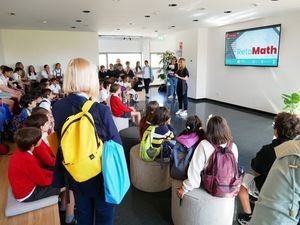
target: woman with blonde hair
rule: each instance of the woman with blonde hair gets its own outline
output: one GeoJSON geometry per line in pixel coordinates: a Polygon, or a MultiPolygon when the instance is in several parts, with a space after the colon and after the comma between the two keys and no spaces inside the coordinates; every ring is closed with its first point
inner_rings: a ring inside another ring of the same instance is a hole
{"type": "Polygon", "coordinates": [[[179,115],[185,117],[187,116],[188,101],[188,97],[187,94],[188,90],[187,81],[189,77],[189,72],[186,67],[186,61],[184,58],[180,58],[178,62],[178,70],[175,75],[175,76],[177,79],[177,93],[179,106],[179,110],[176,113],[176,115],[179,115]],[[182,105],[184,105],[184,107],[182,110],[182,105]]]}
{"type": "MultiPolygon", "coordinates": [[[[105,202],[104,194],[103,177],[101,173],[84,182],[76,182],[70,174],[66,170],[62,164],[63,158],[61,150],[58,150],[56,165],[53,184],[58,187],[65,187],[65,178],[66,178],[71,189],[74,193],[75,201],[78,214],[77,219],[77,225],[109,225],[113,224],[114,216],[114,205],[105,202]]],[[[90,99],[96,99],[99,94],[99,84],[96,66],[88,60],[81,58],[71,59],[68,65],[64,80],[63,87],[64,93],[69,95],[65,98],[60,100],[54,104],[52,110],[55,121],[55,130],[57,133],[59,140],[61,139],[63,125],[69,116],[74,115],[80,112],[85,102],[90,99]]],[[[121,144],[120,136],[114,123],[112,117],[110,110],[106,105],[95,102],[94,103],[89,111],[93,118],[98,136],[104,141],[113,140],[116,142],[121,144]]]]}

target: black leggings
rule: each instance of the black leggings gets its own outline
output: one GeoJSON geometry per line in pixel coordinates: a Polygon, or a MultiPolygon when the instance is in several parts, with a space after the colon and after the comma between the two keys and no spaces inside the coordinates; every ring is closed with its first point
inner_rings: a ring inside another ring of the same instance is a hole
{"type": "Polygon", "coordinates": [[[146,78],[148,79],[144,79],[144,83],[146,95],[147,94],[149,93],[149,88],[151,80],[150,78],[146,78]]]}

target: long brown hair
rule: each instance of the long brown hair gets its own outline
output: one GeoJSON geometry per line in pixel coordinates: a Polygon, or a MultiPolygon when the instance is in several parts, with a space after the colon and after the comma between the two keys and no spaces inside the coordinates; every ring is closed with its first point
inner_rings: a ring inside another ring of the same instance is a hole
{"type": "Polygon", "coordinates": [[[207,133],[206,131],[207,140],[211,143],[217,145],[226,144],[224,143],[232,142],[233,138],[232,139],[231,131],[227,123],[226,119],[220,116],[213,116],[208,120],[207,127],[207,133]]]}
{"type": "Polygon", "coordinates": [[[185,58],[180,58],[178,61],[178,68],[179,70],[183,70],[186,66],[186,62],[185,58]]]}

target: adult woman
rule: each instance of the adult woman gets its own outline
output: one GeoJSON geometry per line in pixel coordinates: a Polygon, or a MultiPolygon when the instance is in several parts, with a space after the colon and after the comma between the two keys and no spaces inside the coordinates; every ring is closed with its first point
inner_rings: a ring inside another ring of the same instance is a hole
{"type": "Polygon", "coordinates": [[[183,117],[187,116],[188,100],[187,94],[188,90],[187,81],[189,77],[189,73],[186,67],[186,61],[184,58],[180,58],[178,64],[178,70],[175,75],[176,78],[178,79],[177,84],[177,93],[179,106],[179,110],[176,113],[176,115],[185,116],[183,117]],[[182,109],[182,105],[184,105],[184,109],[182,109]]]}
{"type": "MultiPolygon", "coordinates": [[[[65,169],[62,164],[62,154],[60,150],[57,155],[56,167],[54,174],[54,185],[58,187],[63,187],[65,184],[64,173],[69,180],[70,189],[73,190],[78,214],[77,220],[79,225],[91,225],[95,223],[97,225],[109,225],[113,224],[114,206],[105,202],[104,197],[103,177],[101,173],[94,177],[84,182],[77,183],[65,169]]],[[[86,59],[78,58],[70,61],[67,67],[67,71],[64,78],[63,89],[69,96],[55,103],[52,110],[55,121],[55,129],[60,140],[61,137],[61,131],[63,125],[69,116],[76,114],[81,111],[83,105],[89,98],[97,98],[99,91],[99,84],[96,66],[86,59]]],[[[89,111],[93,117],[97,132],[99,136],[102,140],[106,141],[105,136],[119,143],[121,143],[120,137],[112,118],[112,115],[109,108],[103,104],[100,104],[95,102],[89,111]]]]}
{"type": "Polygon", "coordinates": [[[38,76],[33,65],[30,65],[28,68],[28,72],[27,76],[30,81],[36,81],[38,77],[38,76]]]}
{"type": "Polygon", "coordinates": [[[148,60],[145,60],[144,63],[145,65],[142,69],[144,85],[145,86],[146,98],[149,98],[149,94],[148,94],[149,92],[150,84],[153,80],[153,74],[152,69],[149,64],[148,60]]]}
{"type": "Polygon", "coordinates": [[[177,80],[175,73],[176,73],[178,69],[177,58],[174,56],[171,61],[171,62],[168,66],[169,71],[168,72],[168,97],[169,99],[176,98],[177,80]]]}

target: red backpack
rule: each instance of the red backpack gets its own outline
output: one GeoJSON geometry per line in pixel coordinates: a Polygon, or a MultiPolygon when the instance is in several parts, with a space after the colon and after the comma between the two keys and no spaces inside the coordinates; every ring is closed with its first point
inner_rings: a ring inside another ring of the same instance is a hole
{"type": "Polygon", "coordinates": [[[228,143],[225,148],[219,146],[213,145],[215,149],[214,153],[210,157],[208,165],[202,173],[202,183],[205,190],[212,195],[218,197],[233,197],[237,196],[242,182],[243,176],[240,172],[234,155],[232,151],[232,143],[228,143]]]}

